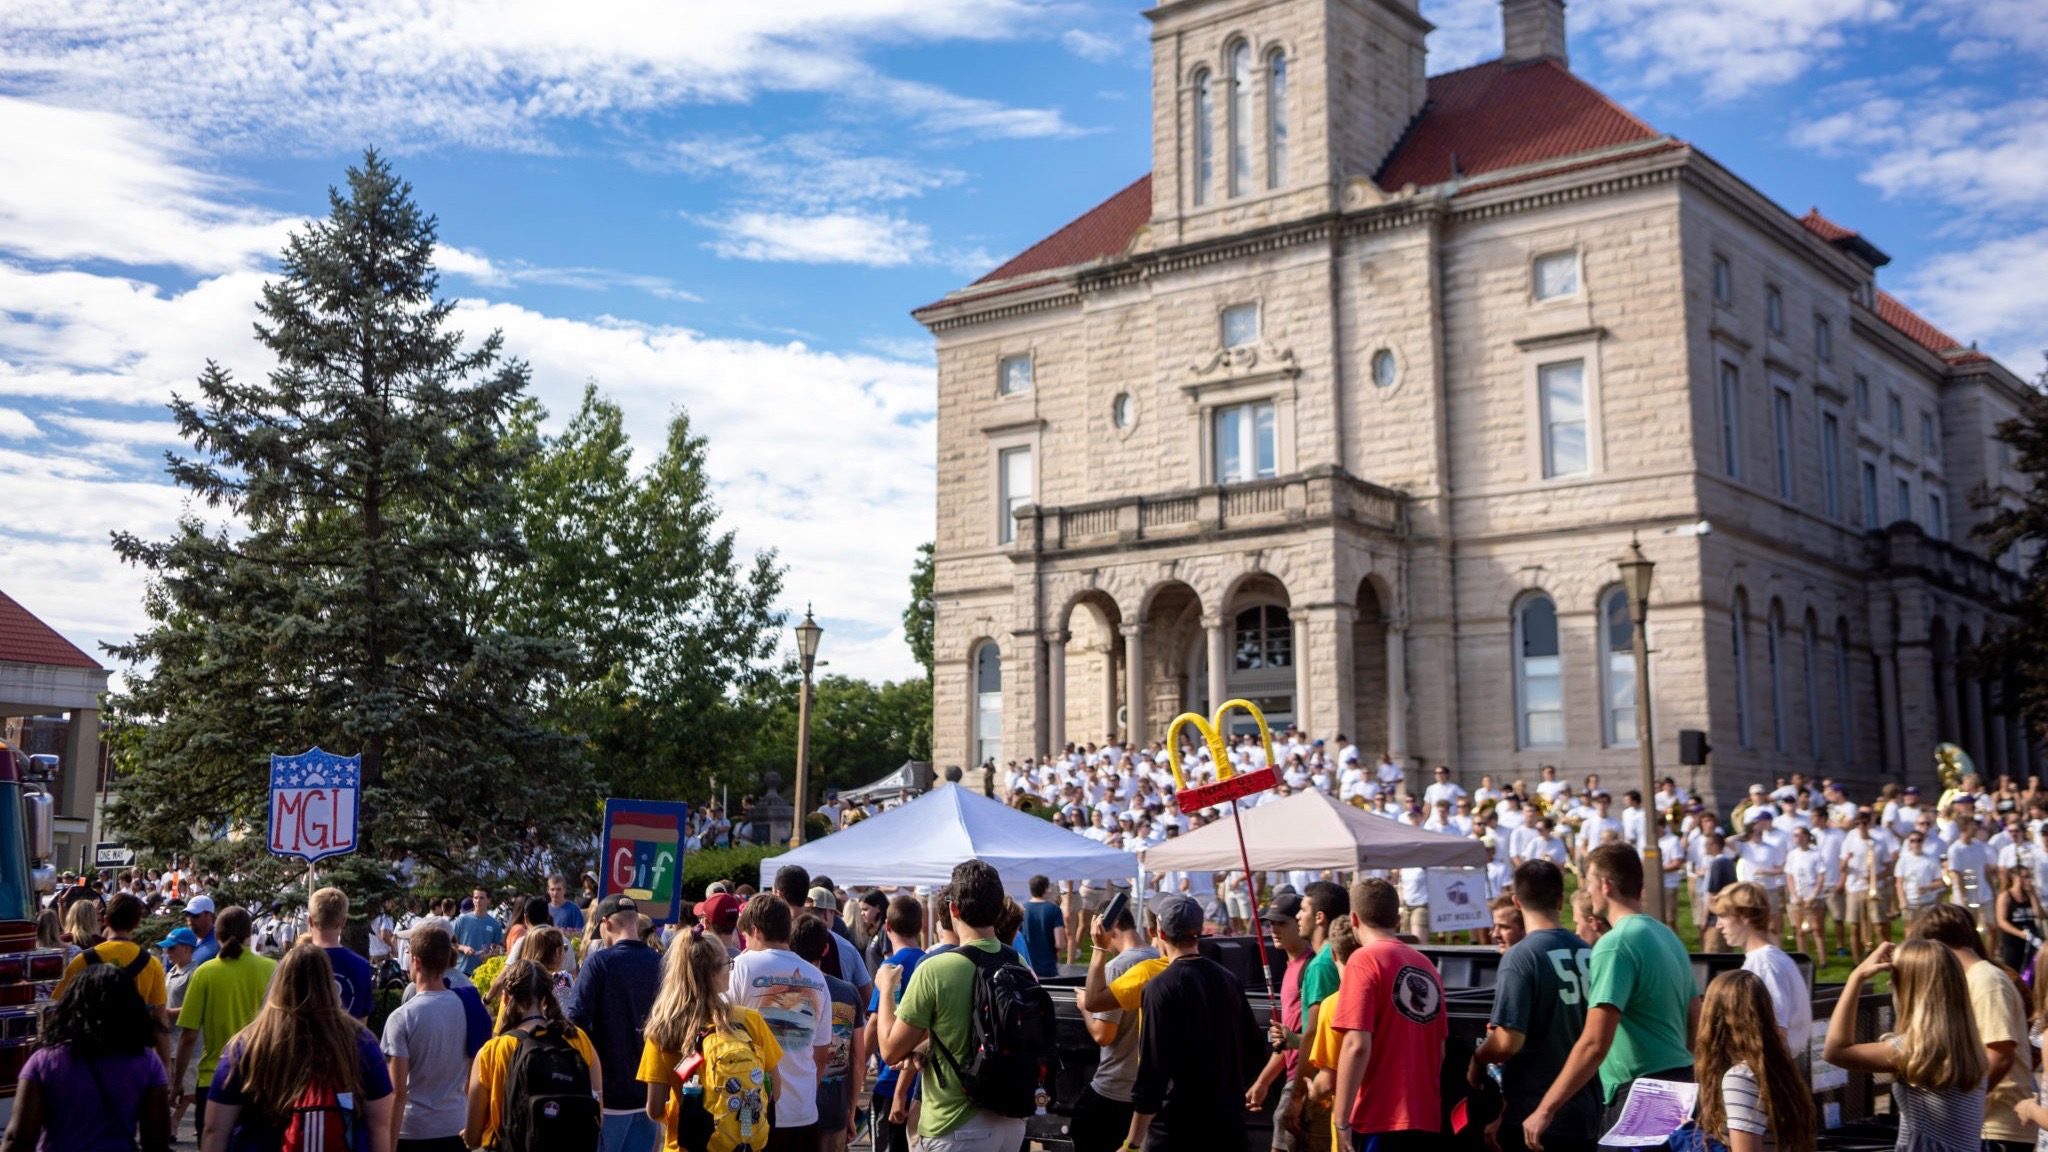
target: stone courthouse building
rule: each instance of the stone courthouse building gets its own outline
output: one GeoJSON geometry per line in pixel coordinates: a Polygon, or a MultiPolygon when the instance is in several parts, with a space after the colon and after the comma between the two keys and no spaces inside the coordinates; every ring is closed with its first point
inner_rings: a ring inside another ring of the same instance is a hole
{"type": "Polygon", "coordinates": [[[1656,566],[1649,622],[1657,761],[1685,783],[1676,732],[1705,729],[1714,752],[1690,784],[1725,798],[1749,782],[1801,770],[1866,783],[1931,776],[1934,744],[1953,739],[1989,771],[2030,772],[2040,760],[1994,684],[1972,679],[1961,654],[2001,625],[1994,607],[2018,579],[1969,538],[1980,495],[2011,502],[2021,481],[1994,429],[2015,413],[2026,384],[1877,288],[1882,250],[1816,211],[1795,217],[1694,146],[1659,132],[1571,73],[1559,0],[1505,0],[1502,58],[1432,78],[1425,74],[1427,23],[1412,0],[1165,0],[1152,10],[1152,171],[984,278],[915,313],[937,338],[936,761],[997,764],[1111,735],[1156,742],[1175,714],[1243,695],[1277,721],[1460,774],[1533,775],[1541,763],[1618,778],[1637,764],[1629,625],[1616,566],[1634,533],[1656,566]]]}

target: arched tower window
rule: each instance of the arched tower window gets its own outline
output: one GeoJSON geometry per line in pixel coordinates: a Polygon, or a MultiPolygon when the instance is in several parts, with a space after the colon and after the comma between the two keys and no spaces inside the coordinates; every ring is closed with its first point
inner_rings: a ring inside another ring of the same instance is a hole
{"type": "Polygon", "coordinates": [[[1213,174],[1214,116],[1214,95],[1211,75],[1206,68],[1195,73],[1193,125],[1194,165],[1193,204],[1200,206],[1208,202],[1213,174]]]}
{"type": "Polygon", "coordinates": [[[1854,754],[1852,696],[1852,686],[1849,660],[1850,640],[1849,626],[1846,619],[1838,619],[1835,640],[1835,689],[1840,746],[1839,757],[1845,762],[1853,762],[1854,754]]]}
{"type": "Polygon", "coordinates": [[[1749,679],[1747,665],[1747,608],[1746,595],[1738,590],[1731,610],[1732,656],[1734,665],[1736,694],[1735,711],[1738,740],[1741,747],[1748,748],[1753,745],[1752,725],[1749,706],[1749,679]]]}
{"type": "Polygon", "coordinates": [[[1269,188],[1284,188],[1288,182],[1288,81],[1286,57],[1283,50],[1276,49],[1269,56],[1267,65],[1268,173],[1269,188]]]}
{"type": "Polygon", "coordinates": [[[1782,753],[1789,751],[1785,733],[1785,704],[1783,654],[1783,636],[1784,624],[1782,607],[1774,601],[1767,616],[1767,651],[1770,679],[1770,704],[1775,751],[1782,753]]]}
{"type": "Polygon", "coordinates": [[[1637,701],[1632,622],[1624,588],[1615,587],[1601,601],[1599,632],[1600,636],[1604,738],[1606,747],[1624,748],[1637,746],[1637,701]]]}
{"type": "Polygon", "coordinates": [[[975,710],[974,756],[976,764],[1001,763],[1002,752],[1001,745],[1003,699],[1001,657],[999,648],[994,642],[987,642],[977,649],[973,665],[975,710]]]}
{"type": "Polygon", "coordinates": [[[1514,621],[1516,695],[1518,742],[1520,748],[1553,748],[1565,746],[1560,639],[1555,607],[1549,597],[1539,594],[1527,598],[1516,611],[1514,621]]]}
{"type": "Polygon", "coordinates": [[[1239,41],[1230,52],[1231,98],[1229,116],[1229,195],[1234,198],[1245,195],[1250,189],[1252,163],[1253,105],[1253,85],[1252,53],[1249,44],[1239,41]]]}
{"type": "Polygon", "coordinates": [[[1809,611],[1804,619],[1801,651],[1807,722],[1807,749],[1809,756],[1817,760],[1821,757],[1821,712],[1817,679],[1816,652],[1818,624],[1815,615],[1809,611]]]}

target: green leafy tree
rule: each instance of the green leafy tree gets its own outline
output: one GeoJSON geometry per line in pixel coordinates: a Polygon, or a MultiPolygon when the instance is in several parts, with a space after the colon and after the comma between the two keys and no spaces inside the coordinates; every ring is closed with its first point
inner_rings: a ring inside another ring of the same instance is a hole
{"type": "Polygon", "coordinates": [[[2029,556],[2019,600],[2005,606],[2009,624],[1973,656],[1973,675],[2002,679],[2013,687],[2019,712],[2037,739],[2048,732],[2048,548],[2041,545],[2048,540],[2048,372],[2044,372],[2034,389],[2027,390],[2018,416],[1999,425],[1998,434],[2012,452],[2014,469],[2032,481],[2016,502],[2008,506],[1995,502],[1989,493],[1978,493],[1978,500],[1991,514],[1975,529],[1976,536],[1989,542],[1998,557],[2016,549],[2029,556]]]}
{"type": "Polygon", "coordinates": [[[635,471],[622,412],[591,386],[559,436],[541,435],[537,407],[521,413],[516,435],[534,449],[515,482],[517,530],[531,545],[533,561],[497,588],[494,612],[508,631],[558,637],[569,643],[572,674],[552,686],[546,703],[553,724],[584,739],[598,779],[610,795],[645,799],[702,798],[715,775],[732,784],[735,752],[760,723],[749,701],[773,684],[782,572],[769,552],[742,561],[732,531],[721,531],[705,465],[706,443],[681,412],[672,418],[662,451],[645,471],[635,471]]]}
{"type": "MultiPolygon", "coordinates": [[[[810,747],[813,800],[826,789],[859,786],[901,766],[907,760],[930,760],[932,707],[931,682],[920,678],[878,684],[841,675],[829,675],[815,682],[810,747]]],[[[786,791],[794,778],[798,680],[780,679],[766,698],[757,700],[758,726],[745,760],[749,774],[757,778],[771,769],[782,774],[786,791]]]]}
{"type": "Polygon", "coordinates": [[[117,743],[124,776],[112,819],[130,839],[163,853],[188,854],[198,832],[208,862],[243,870],[257,884],[282,867],[266,855],[268,754],[315,746],[364,758],[359,855],[340,867],[370,877],[403,856],[450,873],[535,869],[546,854],[584,851],[595,795],[574,740],[542,723],[540,698],[562,692],[572,653],[552,636],[485,618],[490,589],[530,560],[512,514],[513,480],[529,466],[533,445],[507,434],[529,380],[525,364],[507,358],[496,332],[472,345],[448,325],[452,304],[435,298],[435,220],[416,205],[410,189],[374,151],[329,196],[329,215],[293,234],[282,252],[280,277],[263,287],[255,336],[277,363],[262,381],[243,381],[209,362],[193,398],[176,397],[171,409],[192,454],[169,456],[170,476],[222,520],[211,525],[190,514],[167,541],[115,534],[117,554],[148,572],[147,629],[113,652],[131,666],[110,710],[128,729],[117,743]]]}
{"type": "Polygon", "coordinates": [[[932,607],[934,588],[934,541],[920,545],[910,581],[911,589],[910,599],[902,617],[906,640],[915,658],[924,668],[927,682],[932,678],[934,667],[934,612],[932,607]]]}

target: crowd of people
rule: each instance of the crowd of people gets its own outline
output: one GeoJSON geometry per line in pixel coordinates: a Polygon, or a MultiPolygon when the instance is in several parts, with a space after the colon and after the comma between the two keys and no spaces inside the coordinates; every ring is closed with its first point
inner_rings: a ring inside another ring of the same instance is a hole
{"type": "MultiPolygon", "coordinates": [[[[1393,819],[1486,843],[1497,971],[1485,1040],[1469,1055],[1460,1109],[1443,1092],[1449,1010],[1438,971],[1416,945],[1431,942],[1421,871],[1180,874],[1079,886],[1031,876],[1019,901],[986,863],[964,860],[940,890],[845,889],[790,865],[766,892],[720,883],[667,926],[624,897],[552,876],[543,895],[492,893],[360,910],[367,947],[349,948],[350,897],[324,887],[296,914],[217,906],[207,879],[168,871],[73,879],[52,899],[38,933],[70,955],[0,1149],[165,1149],[189,1113],[203,1152],[347,1147],[386,1152],[845,1149],[865,1133],[876,1150],[1019,1149],[1052,1090],[1050,1009],[1038,980],[1068,975],[1099,1061],[1079,1099],[1058,1101],[1076,1150],[1244,1148],[1249,1117],[1268,1113],[1275,1152],[1344,1148],[1400,1152],[1443,1138],[1447,1117],[1494,1151],[1591,1150],[1641,1081],[1696,1084],[1699,1104],[1673,1147],[1749,1152],[1816,1146],[1811,1060],[1892,1077],[1899,1147],[1917,1152],[2019,1152],[2048,1120],[2034,1078],[2048,995],[2034,995],[2048,840],[2048,793],[1965,777],[1928,803],[1918,788],[1891,786],[1859,804],[1837,782],[1796,777],[1752,788],[1722,815],[1666,779],[1650,798],[1560,780],[1557,770],[1467,791],[1442,767],[1416,788],[1391,761],[1367,769],[1341,736],[1332,750],[1288,733],[1280,789],[1315,788],[1393,819]],[[1285,960],[1267,1029],[1233,973],[1202,954],[1202,937],[1258,928],[1285,960]],[[1701,987],[1679,933],[1644,910],[1651,884],[1689,903],[1704,949],[1741,951],[1742,965],[1701,987]],[[1820,1021],[1788,942],[1818,965],[1833,953],[1862,956],[1830,1020],[1820,1021]],[[1895,1025],[1884,1037],[1857,1034],[1857,992],[1889,973],[1895,1025]],[[185,923],[148,948],[135,935],[151,911],[181,913],[185,923]]],[[[1016,766],[994,789],[1093,838],[1133,849],[1178,835],[1218,814],[1179,811],[1161,759],[1109,747],[1016,766]]],[[[730,838],[707,805],[692,835],[730,838]]]]}

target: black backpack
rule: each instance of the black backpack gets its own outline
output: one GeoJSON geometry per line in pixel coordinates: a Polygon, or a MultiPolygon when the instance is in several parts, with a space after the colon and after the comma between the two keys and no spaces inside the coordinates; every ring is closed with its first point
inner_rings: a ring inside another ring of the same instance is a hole
{"type": "MultiPolygon", "coordinates": [[[[132,980],[138,979],[152,958],[150,952],[143,948],[138,948],[137,956],[130,962],[121,966],[121,970],[132,980]]],[[[89,967],[99,964],[111,963],[98,953],[96,946],[83,950],[83,967],[89,967]]]]}
{"type": "Polygon", "coordinates": [[[601,1107],[591,1091],[589,1065],[568,1040],[562,1026],[544,1025],[521,1035],[507,1065],[503,1107],[496,1135],[496,1148],[509,1152],[592,1152],[599,1147],[602,1120],[601,1107]]]}
{"type": "Polygon", "coordinates": [[[974,1104],[999,1116],[1025,1118],[1051,1105],[1058,1061],[1054,1007],[1050,995],[1009,949],[993,954],[968,944],[954,951],[976,965],[966,1051],[956,1056],[933,1033],[934,1075],[953,1078],[974,1104]]]}

